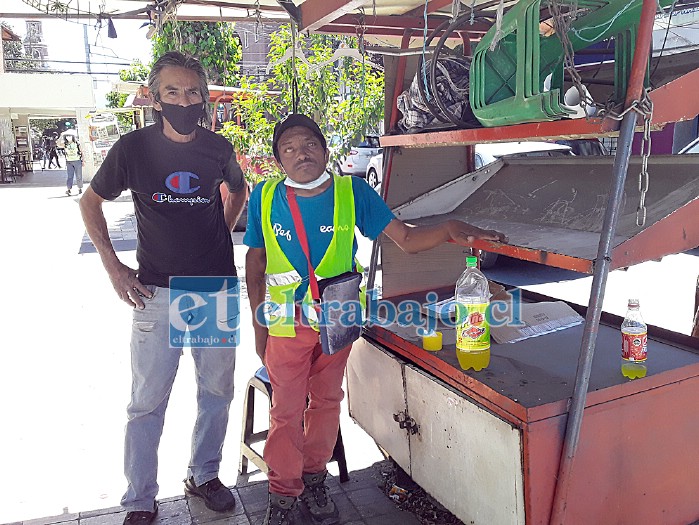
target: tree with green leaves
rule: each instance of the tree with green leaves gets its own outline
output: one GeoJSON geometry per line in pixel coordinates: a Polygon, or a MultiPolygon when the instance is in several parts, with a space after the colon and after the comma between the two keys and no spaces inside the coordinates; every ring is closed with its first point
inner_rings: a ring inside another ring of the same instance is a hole
{"type": "Polygon", "coordinates": [[[291,60],[280,61],[292,44],[290,26],[286,25],[271,35],[271,45],[268,57],[274,74],[272,80],[257,82],[251,77],[241,79],[241,86],[246,92],[234,105],[235,113],[244,124],[243,128],[234,122],[225,123],[221,132],[234,144],[235,150],[253,160],[245,172],[250,180],[260,179],[258,172],[263,171],[262,177],[281,176],[278,168],[272,161],[272,134],[275,123],[293,110],[293,92],[298,92],[297,111],[312,116],[320,125],[329,140],[334,135],[339,136],[339,146],[331,148],[330,164],[334,163],[347,153],[351,145],[368,133],[378,133],[384,114],[384,76],[366,58],[362,63],[346,56],[331,62],[335,50],[340,46],[358,48],[357,38],[314,34],[297,36],[297,44],[304,54],[306,61],[296,59],[295,72],[291,60]]]}
{"type": "Polygon", "coordinates": [[[153,57],[154,61],[167,52],[174,50],[196,57],[201,63],[207,74],[209,83],[215,85],[232,86],[237,84],[238,66],[242,53],[238,37],[234,30],[234,24],[225,22],[193,22],[171,21],[163,24],[161,31],[153,38],[153,57]]]}
{"type": "MultiPolygon", "coordinates": [[[[120,80],[124,82],[146,82],[150,71],[150,68],[137,59],[128,68],[120,70],[119,75],[120,80]]],[[[120,108],[124,107],[128,94],[115,91],[110,91],[105,96],[108,108],[120,108]]],[[[117,117],[121,133],[124,134],[131,131],[133,122],[133,116],[128,114],[120,113],[117,117]]]]}

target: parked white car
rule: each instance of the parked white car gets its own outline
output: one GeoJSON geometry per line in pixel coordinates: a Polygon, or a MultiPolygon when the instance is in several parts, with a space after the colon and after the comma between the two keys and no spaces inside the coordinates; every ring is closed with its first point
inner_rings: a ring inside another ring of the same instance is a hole
{"type": "MultiPolygon", "coordinates": [[[[374,156],[382,152],[379,141],[379,137],[375,135],[367,135],[364,140],[355,146],[352,146],[346,157],[345,157],[335,165],[338,172],[344,175],[352,175],[365,177],[369,160],[374,156]]],[[[339,137],[335,136],[331,140],[330,147],[338,147],[340,141],[339,137]]]]}
{"type": "Polygon", "coordinates": [[[699,154],[699,138],[696,138],[684,147],[677,153],[679,154],[699,154]]]}
{"type": "MultiPolygon", "coordinates": [[[[549,157],[573,155],[571,147],[547,142],[513,142],[509,143],[476,144],[475,149],[475,165],[476,169],[480,168],[497,160],[501,157],[536,156],[544,156],[549,157]]],[[[383,160],[382,153],[371,158],[366,169],[366,179],[369,185],[379,191],[379,187],[382,180],[383,160]]],[[[480,251],[480,262],[481,268],[489,268],[494,265],[498,257],[497,253],[480,251]]]]}

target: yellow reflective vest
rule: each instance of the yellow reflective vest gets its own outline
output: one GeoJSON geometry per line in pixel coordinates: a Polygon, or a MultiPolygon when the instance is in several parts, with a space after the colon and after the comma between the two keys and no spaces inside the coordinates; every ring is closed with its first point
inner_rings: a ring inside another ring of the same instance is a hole
{"type": "MultiPolygon", "coordinates": [[[[267,287],[270,295],[268,322],[269,335],[280,337],[295,337],[294,320],[295,293],[302,279],[283,252],[274,232],[271,221],[272,203],[276,187],[283,179],[267,181],[262,188],[261,199],[261,222],[267,259],[265,275],[267,287]]],[[[318,280],[339,275],[352,270],[355,266],[358,272],[364,271],[353,258],[353,251],[355,224],[355,210],[351,176],[333,176],[334,190],[333,237],[320,263],[314,270],[318,280]]],[[[303,308],[313,328],[318,330],[310,285],[302,301],[303,308]]],[[[362,305],[366,301],[362,296],[362,305]]]]}

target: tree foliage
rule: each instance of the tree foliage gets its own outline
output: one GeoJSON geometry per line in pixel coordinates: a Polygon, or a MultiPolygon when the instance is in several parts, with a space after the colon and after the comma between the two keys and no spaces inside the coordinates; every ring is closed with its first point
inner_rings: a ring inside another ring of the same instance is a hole
{"type": "Polygon", "coordinates": [[[189,22],[173,21],[163,24],[162,29],[153,39],[153,55],[154,61],[167,52],[172,50],[176,50],[195,57],[199,60],[207,73],[209,84],[234,86],[237,82],[238,64],[241,58],[242,53],[237,34],[234,31],[234,24],[223,22],[189,22]]]}
{"type": "MultiPolygon", "coordinates": [[[[127,68],[119,70],[119,79],[125,82],[146,82],[150,71],[150,68],[137,59],[127,68]]],[[[107,101],[106,108],[119,108],[124,107],[128,94],[111,91],[104,95],[107,101]]],[[[133,115],[121,113],[117,115],[119,127],[122,134],[130,132],[133,124],[133,115]]]]}
{"type": "Polygon", "coordinates": [[[129,68],[119,70],[119,76],[122,81],[127,82],[143,82],[147,81],[150,71],[150,67],[146,66],[139,59],[135,59],[129,68]]]}
{"type": "MultiPolygon", "coordinates": [[[[235,113],[244,124],[243,128],[232,122],[225,123],[222,132],[234,145],[236,151],[260,162],[272,156],[271,142],[274,124],[293,109],[293,85],[295,79],[298,95],[298,112],[310,115],[319,123],[329,141],[334,134],[339,138],[339,144],[331,149],[331,164],[347,153],[349,147],[368,133],[377,133],[384,114],[384,74],[371,67],[368,59],[362,62],[346,57],[331,62],[335,50],[340,47],[357,48],[357,38],[314,34],[297,36],[297,42],[308,63],[297,58],[295,73],[290,60],[279,62],[291,45],[291,29],[287,24],[271,35],[270,51],[268,57],[273,73],[272,80],[256,83],[252,77],[241,78],[241,86],[247,94],[234,104],[235,113]]],[[[254,163],[247,170],[248,178],[258,179],[259,166],[255,169],[254,163]]],[[[267,162],[263,168],[271,177],[280,173],[267,162]]]]}

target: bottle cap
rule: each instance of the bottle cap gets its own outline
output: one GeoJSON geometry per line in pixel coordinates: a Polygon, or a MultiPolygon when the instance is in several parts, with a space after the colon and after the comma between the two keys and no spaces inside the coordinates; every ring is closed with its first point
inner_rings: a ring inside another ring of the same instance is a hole
{"type": "Polygon", "coordinates": [[[637,299],[629,299],[628,302],[628,307],[639,307],[640,305],[639,300],[637,299]]]}
{"type": "Polygon", "coordinates": [[[474,256],[467,256],[466,261],[467,268],[468,267],[477,267],[478,262],[478,258],[474,256]]]}
{"type": "Polygon", "coordinates": [[[438,351],[442,349],[442,341],[443,339],[442,332],[436,331],[431,331],[423,335],[422,342],[423,349],[429,351],[438,351]]]}

